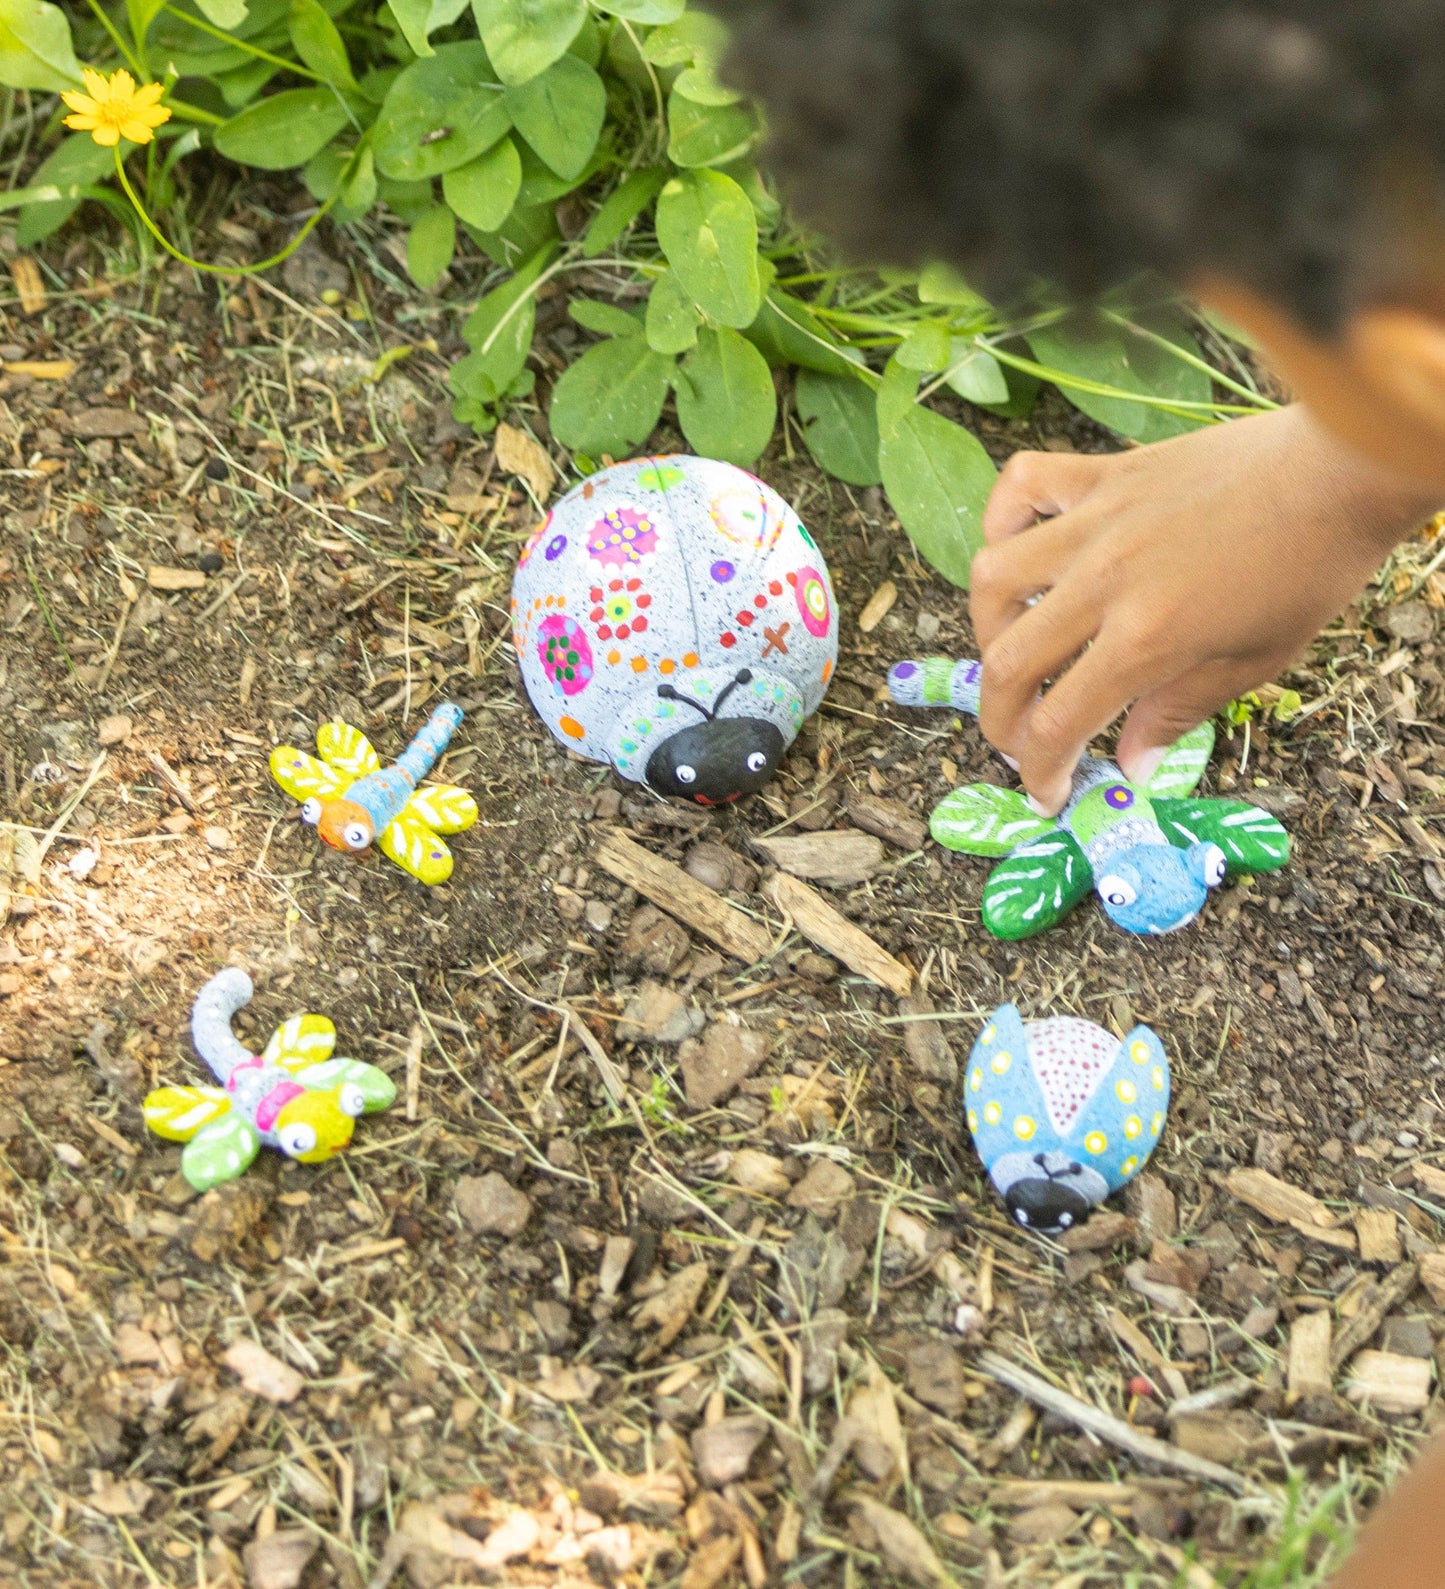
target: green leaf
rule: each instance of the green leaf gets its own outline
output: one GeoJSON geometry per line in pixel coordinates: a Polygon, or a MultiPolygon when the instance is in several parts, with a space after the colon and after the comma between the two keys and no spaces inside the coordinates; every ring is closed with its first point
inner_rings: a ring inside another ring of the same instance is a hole
{"type": "MultiPolygon", "coordinates": [[[[73,133],[66,137],[36,169],[31,178],[31,186],[85,184],[94,182],[113,171],[114,158],[111,150],[97,145],[88,133],[73,133]]],[[[17,245],[22,248],[33,246],[60,228],[79,206],[81,198],[26,204],[19,213],[15,237],[17,245]]]]}
{"type": "Polygon", "coordinates": [[[634,337],[642,334],[643,324],[640,318],[613,304],[591,299],[575,299],[569,305],[569,314],[578,325],[599,335],[611,337],[615,336],[634,337]]]}
{"type": "Polygon", "coordinates": [[[81,79],[81,70],[73,50],[69,22],[61,9],[42,0],[0,0],[0,86],[53,92],[77,87],[81,79]]]}
{"type": "Polygon", "coordinates": [[[738,183],[716,171],[690,171],[668,182],[658,197],[656,227],[659,244],[682,285],[705,315],[723,325],[740,328],[749,326],[758,314],[762,296],[757,257],[757,225],[752,205],[738,183]]]}
{"type": "Polygon", "coordinates": [[[760,228],[766,232],[776,227],[782,215],[782,206],[767,187],[755,164],[749,160],[740,160],[721,168],[723,173],[739,183],[753,204],[760,228]]]}
{"type": "Polygon", "coordinates": [[[472,162],[444,173],[442,180],[443,195],[458,217],[483,231],[496,231],[511,212],[521,186],[521,161],[511,137],[506,137],[472,162]]]}
{"type": "Polygon", "coordinates": [[[826,374],[803,368],[796,379],[795,399],[807,447],[818,464],[830,474],[850,484],[863,487],[880,484],[879,437],[876,396],[857,376],[826,374]]]}
{"type": "Polygon", "coordinates": [[[413,223],[407,238],[407,266],[413,281],[424,290],[432,288],[450,265],[455,251],[456,233],[456,219],[451,209],[445,205],[435,205],[413,223]]]}
{"type": "Polygon", "coordinates": [[[429,40],[432,0],[388,0],[388,6],[412,52],[419,57],[431,57],[434,52],[429,40]]]}
{"type": "MultiPolygon", "coordinates": [[[[1096,316],[1077,316],[1067,321],[1029,334],[1028,339],[1038,363],[1069,375],[1151,397],[1209,402],[1213,391],[1209,376],[1150,341],[1096,316]]],[[[1170,414],[1158,408],[1061,386],[1064,396],[1083,413],[1126,437],[1146,444],[1196,430],[1204,420],[1170,414]]],[[[1196,343],[1175,317],[1156,317],[1148,328],[1164,335],[1195,356],[1202,356],[1196,343]]]]}
{"type": "Polygon", "coordinates": [[[433,56],[413,62],[398,75],[387,94],[373,129],[373,144],[378,170],[384,175],[403,180],[425,180],[465,164],[499,141],[509,130],[511,122],[501,89],[490,84],[490,66],[483,46],[474,40],[436,46],[433,56]]]}
{"type": "Polygon", "coordinates": [[[724,23],[707,11],[694,10],[685,13],[672,23],[659,26],[647,36],[643,52],[646,59],[658,66],[666,68],[688,65],[703,57],[718,58],[728,44],[728,32],[724,23]]]}
{"type": "Polygon", "coordinates": [[[430,34],[454,22],[468,8],[469,0],[389,0],[389,8],[413,53],[419,57],[429,57],[435,53],[429,41],[430,34]]]}
{"type": "Polygon", "coordinates": [[[611,247],[653,199],[668,179],[669,173],[665,168],[651,167],[631,173],[616,187],[599,208],[583,237],[582,250],[584,257],[594,257],[611,247]]]}
{"type": "Polygon", "coordinates": [[[863,363],[862,355],[839,346],[805,303],[778,290],[769,291],[755,320],[745,333],[774,366],[796,365],[828,374],[852,376],[863,363]]]}
{"type": "Polygon", "coordinates": [[[671,271],[665,271],[655,282],[648,301],[646,316],[646,336],[649,344],[656,352],[675,355],[686,352],[696,346],[701,317],[696,306],[671,271]]]}
{"type": "Polygon", "coordinates": [[[352,172],[344,188],[341,201],[346,210],[358,215],[368,212],[376,200],[378,193],[378,181],[375,169],[373,153],[369,144],[362,148],[352,172]]]}
{"type": "Polygon", "coordinates": [[[761,125],[754,110],[745,104],[719,107],[703,105],[675,92],[670,95],[668,104],[669,134],[668,154],[673,163],[684,168],[723,165],[740,158],[751,148],[761,132],[761,125]]]}
{"type": "Polygon", "coordinates": [[[265,86],[277,73],[277,69],[271,62],[261,59],[251,59],[233,70],[212,74],[210,81],[218,88],[227,108],[238,111],[251,103],[265,86]]]}
{"type": "Polygon", "coordinates": [[[746,467],[757,460],[770,440],[776,419],[777,405],[772,375],[762,354],[738,332],[727,328],[700,330],[696,350],[683,359],[674,384],[678,422],[695,453],[746,467]]]}
{"type": "Polygon", "coordinates": [[[509,389],[525,367],[535,324],[534,285],[553,253],[551,244],[539,249],[509,280],[484,297],[463,325],[463,335],[474,352],[454,366],[448,376],[455,394],[481,397],[486,402],[495,402],[509,389]]]}
{"type": "Polygon", "coordinates": [[[895,355],[899,364],[910,370],[930,374],[944,370],[950,362],[950,341],[947,325],[941,322],[919,322],[899,346],[895,355]]]}
{"type": "Polygon", "coordinates": [[[948,580],[966,589],[973,556],[982,544],[981,518],[996,477],[996,469],[978,440],[962,427],[913,402],[890,415],[880,393],[880,468],[884,487],[904,529],[924,558],[948,580]]]}
{"type": "Polygon", "coordinates": [[[195,0],[197,7],[210,22],[217,27],[229,31],[234,31],[245,21],[248,15],[249,7],[246,0],[195,0]]]}
{"type": "Polygon", "coordinates": [[[430,207],[434,200],[432,181],[400,181],[378,175],[377,182],[378,198],[409,226],[430,207]]]}
{"type": "Polygon", "coordinates": [[[646,26],[665,25],[674,21],[683,14],[687,0],[593,0],[597,10],[646,26]]]}
{"type": "Polygon", "coordinates": [[[950,346],[949,364],[946,384],[962,397],[979,404],[1006,404],[1010,397],[1009,383],[1000,364],[987,349],[979,347],[969,339],[952,339],[950,346]]]}
{"type": "Polygon", "coordinates": [[[925,267],[919,277],[917,289],[920,303],[945,305],[983,313],[988,312],[990,307],[986,300],[971,289],[951,267],[935,263],[925,267]]]}
{"type": "Polygon", "coordinates": [[[565,177],[575,177],[583,171],[597,143],[606,114],[606,88],[597,72],[574,56],[564,55],[540,74],[521,85],[507,88],[505,98],[506,107],[518,131],[552,170],[565,177]]]}
{"type": "Polygon", "coordinates": [[[345,46],[336,26],[318,0],[292,0],[288,22],[291,41],[301,61],[326,82],[353,89],[356,85],[345,46]]]}
{"type": "Polygon", "coordinates": [[[550,414],[552,433],[565,446],[594,454],[605,453],[622,458],[644,442],[658,422],[674,366],[673,360],[652,351],[641,336],[604,341],[593,346],[563,374],[554,388],[550,414]]]}
{"type": "Polygon", "coordinates": [[[127,14],[133,38],[138,48],[143,47],[146,36],[152,23],[166,0],[127,0],[127,14]]]}
{"type": "Polygon", "coordinates": [[[560,236],[554,205],[539,205],[528,208],[518,203],[496,232],[485,232],[473,227],[466,228],[474,241],[497,263],[514,270],[520,261],[530,258],[540,248],[557,240],[560,236]]]}
{"type": "Polygon", "coordinates": [[[599,147],[580,172],[572,176],[560,176],[540,158],[530,146],[523,142],[518,145],[521,161],[522,178],[517,203],[522,207],[546,204],[553,205],[562,197],[586,182],[605,163],[606,157],[599,147]]]}
{"type": "Polygon", "coordinates": [[[528,82],[561,58],[586,18],[586,0],[471,0],[481,38],[503,84],[520,85],[528,82]]]}
{"type": "Polygon", "coordinates": [[[227,158],[262,169],[279,170],[303,165],[349,123],[346,106],[329,87],[287,90],[264,99],[247,108],[214,131],[214,147],[227,158]]]}

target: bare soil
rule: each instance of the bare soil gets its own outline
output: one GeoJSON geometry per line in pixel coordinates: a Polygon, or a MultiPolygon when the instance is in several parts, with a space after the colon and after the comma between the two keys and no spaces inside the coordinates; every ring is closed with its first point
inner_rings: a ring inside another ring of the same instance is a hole
{"type": "MultiPolygon", "coordinates": [[[[1174,1583],[1187,1552],[1233,1584],[1280,1534],[1290,1474],[1315,1498],[1343,1474],[1362,1507],[1437,1414],[1438,1305],[1413,1276],[1361,1345],[1425,1363],[1429,1400],[1402,1414],[1345,1398],[1352,1371],[1291,1397],[1286,1365],[1294,1322],[1323,1310],[1339,1334],[1440,1241],[1442,908],[1445,742],[1433,546],[1410,547],[1290,680],[1306,712],[1223,735],[1208,781],[1280,814],[1296,843],[1288,869],[1226,888],[1187,933],[1147,945],[1120,934],[1087,902],[1061,929],[1017,947],[989,939],[978,916],[987,863],[906,846],[833,902],[917,975],[930,1002],[906,1007],[792,935],[759,894],[758,835],[847,826],[850,789],[887,797],[920,818],[959,781],[1009,779],[971,723],[898,713],[879,699],[887,665],[919,651],[970,653],[966,598],[918,565],[881,497],[821,478],[792,432],[761,470],[794,501],[828,556],[846,621],[839,680],[765,796],[716,814],[667,807],[553,744],[519,692],[505,618],[512,560],[539,506],[449,414],[443,375],[464,306],[402,300],[364,262],[314,253],[276,285],[197,286],[177,271],[107,288],[79,257],[57,264],[43,311],[0,302],[4,359],[75,361],[67,379],[0,378],[0,777],[0,1113],[0,1583],[360,1584],[402,1570],[415,1582],[779,1582],[1174,1583]],[[1072,1250],[1013,1228],[984,1184],[961,1123],[956,1071],[986,1013],[1000,1001],[1160,1031],[1176,1085],[1166,1140],[1097,1251],[1072,1250]],[[332,1164],[305,1168],[265,1151],[242,1181],[197,1199],[139,1113],[149,1087],[204,1078],[186,1039],[191,1000],[225,963],[248,967],[258,991],[237,1029],[257,1042],[291,1013],[330,1014],[346,1051],[417,1084],[332,1164]],[[267,773],[267,752],[341,715],[393,757],[442,694],[468,709],[443,771],[479,799],[450,884],[427,891],[380,858],[358,863],[321,849],[267,773]],[[590,852],[606,824],[719,884],[779,940],[760,964],[731,961],[597,869],[590,852]],[[1135,1428],[1232,1468],[1243,1494],[1143,1461],[1015,1398],[979,1365],[986,1346],[1135,1428]],[[676,1043],[630,1038],[622,1017],[645,980],[678,992],[701,1042],[767,1054],[743,1085],[705,1110],[687,1106],[676,1043]],[[1225,1185],[1238,1166],[1258,1166],[1329,1205],[1336,1240],[1269,1219],[1225,1185]],[[291,1400],[269,1400],[221,1360],[235,1341],[254,1341],[302,1379],[291,1400]],[[868,635],[855,616],[887,579],[899,600],[868,635]],[[1387,1210],[1385,1245],[1357,1250],[1358,1211],[1387,1210]],[[1217,1404],[1170,1420],[1171,1403],[1213,1386],[1217,1404]],[[595,1049],[621,1073],[627,1098],[610,1101],[595,1049]],[[372,380],[388,347],[412,350],[372,380]]],[[[1106,444],[1054,395],[1026,422],[971,415],[991,451],[1106,444]]],[[[542,304],[544,386],[575,336],[555,298],[542,304]]]]}

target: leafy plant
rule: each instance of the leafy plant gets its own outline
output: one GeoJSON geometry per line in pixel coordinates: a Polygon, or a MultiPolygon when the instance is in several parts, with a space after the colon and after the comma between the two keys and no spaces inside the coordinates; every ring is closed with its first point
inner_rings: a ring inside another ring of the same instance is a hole
{"type": "MultiPolygon", "coordinates": [[[[1090,417],[1135,441],[1155,440],[1265,403],[1241,363],[1230,373],[1210,365],[1187,314],[1167,300],[1134,311],[1121,302],[1088,319],[1051,307],[1023,316],[998,309],[941,266],[913,275],[838,269],[820,243],[788,222],[754,163],[764,129],[760,111],[722,81],[723,26],[680,0],[98,0],[68,15],[47,0],[0,0],[0,84],[32,94],[76,88],[82,59],[162,83],[173,118],[146,152],[141,218],[169,248],[142,208],[167,200],[177,164],[204,146],[246,167],[299,171],[313,196],[343,226],[384,208],[406,225],[405,262],[418,288],[436,288],[462,251],[489,262],[485,292],[463,327],[469,351],[449,372],[457,416],[484,432],[535,388],[531,355],[538,292],[572,287],[571,318],[594,339],[551,387],[550,429],[583,466],[645,447],[669,400],[692,449],[746,466],[759,459],[779,425],[779,370],[797,370],[790,422],[820,467],[852,486],[883,485],[915,546],[947,578],[965,584],[995,468],[974,434],[927,403],[947,394],[1003,415],[1025,415],[1047,381],[1090,417]]],[[[112,159],[80,134],[56,144],[25,187],[0,201],[19,212],[16,240],[29,247],[62,225],[86,197],[125,209],[102,182],[112,159]]],[[[130,146],[121,143],[114,172],[124,183],[130,146]]]]}

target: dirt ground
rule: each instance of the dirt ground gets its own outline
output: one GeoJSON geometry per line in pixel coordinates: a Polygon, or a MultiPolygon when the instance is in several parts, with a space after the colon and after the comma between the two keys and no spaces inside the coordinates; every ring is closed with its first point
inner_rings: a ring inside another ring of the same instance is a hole
{"type": "MultiPolygon", "coordinates": [[[[1232,1584],[1299,1531],[1291,1500],[1334,1523],[1367,1505],[1435,1418],[1445,1154],[1440,1115],[1445,740],[1433,545],[1412,546],[1291,680],[1304,714],[1222,734],[1207,784],[1248,794],[1287,822],[1296,850],[1286,871],[1225,887],[1189,931],[1157,943],[1126,938],[1087,901],[1061,929],[1017,947],[987,937],[978,910],[989,865],[917,842],[905,819],[865,881],[824,892],[923,986],[906,1006],[792,934],[761,896],[760,834],[850,826],[850,790],[896,802],[916,824],[958,782],[1009,779],[972,726],[879,703],[886,666],[920,650],[970,654],[965,598],[917,565],[881,497],[822,479],[792,433],[760,470],[793,500],[827,554],[845,619],[839,679],[767,794],[717,814],[669,808],[557,748],[520,694],[505,621],[511,566],[539,505],[449,413],[443,375],[465,305],[400,298],[365,259],[308,251],[278,280],[219,290],[173,271],[107,286],[85,246],[54,254],[43,309],[0,300],[0,358],[75,366],[0,378],[0,1235],[0,1584],[363,1584],[368,1582],[683,1583],[1232,1584]],[[1063,1246],[1014,1227],[983,1183],[961,1122],[957,1071],[986,1013],[1000,1001],[1159,1031],[1173,1060],[1174,1107],[1149,1175],[1063,1246]],[[221,965],[246,966],[258,987],[236,1030],[257,1044],[289,1014],[332,1016],[344,1051],[393,1072],[403,1093],[336,1161],[312,1169],[264,1152],[241,1181],[196,1198],[139,1112],[150,1086],[205,1079],[186,1039],[191,999],[221,965]],[[443,770],[481,806],[444,888],[322,850],[267,774],[266,754],[338,714],[394,756],[443,693],[468,710],[443,770]],[[592,849],[618,825],[774,930],[770,955],[743,965],[608,877],[592,849]],[[1176,1453],[1228,1467],[1233,1485],[1135,1454],[999,1384],[989,1351],[1176,1453]],[[1298,1227],[1242,1196],[1252,1166],[1296,1190],[1298,1227]],[[701,1108],[683,1066],[751,1073],[701,1108]],[[898,602],[867,635],[855,618],[887,579],[898,602]]],[[[971,416],[991,451],[1105,444],[1055,396],[1027,422],[971,416]]],[[[543,386],[575,337],[557,296],[541,305],[543,386]]],[[[1300,1545],[1302,1582],[1329,1542],[1325,1526],[1300,1545]]]]}

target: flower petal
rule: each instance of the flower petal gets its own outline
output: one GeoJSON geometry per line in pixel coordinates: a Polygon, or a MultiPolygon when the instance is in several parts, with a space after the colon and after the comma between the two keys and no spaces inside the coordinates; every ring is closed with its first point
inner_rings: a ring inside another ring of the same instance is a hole
{"type": "Polygon", "coordinates": [[[154,135],[152,126],[143,121],[133,118],[128,118],[120,123],[119,129],[121,136],[138,145],[145,145],[153,140],[154,135]]]}
{"type": "Polygon", "coordinates": [[[61,97],[64,103],[71,109],[80,113],[93,116],[99,114],[100,108],[97,102],[89,96],[76,90],[63,91],[61,97]]]}
{"type": "Polygon", "coordinates": [[[131,112],[134,118],[145,122],[148,126],[157,127],[171,119],[172,112],[168,107],[160,106],[146,106],[131,112]]]}
{"type": "Polygon", "coordinates": [[[136,93],[136,82],[129,72],[122,68],[112,75],[109,86],[112,99],[116,101],[127,101],[136,93]]]}
{"type": "Polygon", "coordinates": [[[92,135],[94,142],[103,147],[113,147],[118,144],[120,137],[119,131],[115,126],[108,124],[100,124],[93,130],[92,135]]]}
{"type": "Polygon", "coordinates": [[[139,88],[134,96],[133,103],[136,107],[150,106],[159,100],[164,90],[164,85],[158,81],[154,81],[139,88]]]}
{"type": "Polygon", "coordinates": [[[103,74],[91,68],[82,68],[82,80],[87,91],[96,101],[108,97],[109,84],[103,74]]]}
{"type": "Polygon", "coordinates": [[[92,114],[75,114],[65,118],[64,125],[78,131],[92,131],[100,125],[98,117],[92,114]]]}

